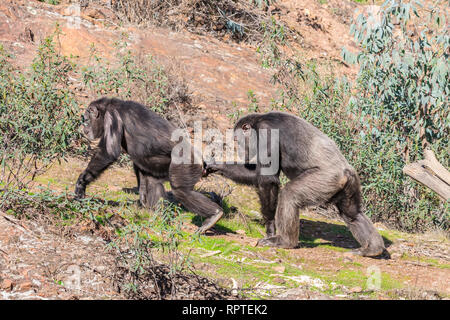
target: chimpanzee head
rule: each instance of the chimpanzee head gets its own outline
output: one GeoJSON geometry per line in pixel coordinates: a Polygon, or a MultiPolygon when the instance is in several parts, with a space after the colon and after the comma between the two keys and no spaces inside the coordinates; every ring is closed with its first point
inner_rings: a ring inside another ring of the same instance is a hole
{"type": "Polygon", "coordinates": [[[239,119],[234,128],[235,141],[239,142],[238,143],[239,157],[242,161],[244,156],[245,163],[254,163],[256,160],[255,156],[256,156],[258,148],[257,142],[258,132],[258,121],[261,116],[260,114],[250,114],[239,119]]]}
{"type": "Polygon", "coordinates": [[[86,136],[91,140],[98,139],[103,135],[104,131],[104,127],[105,101],[102,99],[93,102],[89,105],[85,112],[83,116],[83,131],[86,136]]]}
{"type": "Polygon", "coordinates": [[[235,131],[242,130],[243,134],[247,136],[251,133],[251,129],[257,130],[256,125],[257,127],[257,123],[261,116],[262,115],[257,113],[255,114],[251,114],[243,117],[239,119],[234,128],[235,131]]]}

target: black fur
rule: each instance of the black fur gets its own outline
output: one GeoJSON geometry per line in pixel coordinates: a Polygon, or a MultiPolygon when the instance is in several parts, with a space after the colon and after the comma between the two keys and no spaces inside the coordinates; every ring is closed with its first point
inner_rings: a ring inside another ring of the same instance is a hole
{"type": "Polygon", "coordinates": [[[75,192],[77,198],[84,198],[87,185],[93,181],[118,158],[122,150],[130,155],[137,178],[141,203],[146,207],[153,208],[161,198],[165,199],[166,195],[163,184],[166,180],[170,182],[174,196],[189,210],[206,218],[198,232],[203,232],[210,228],[223,214],[221,207],[207,197],[193,190],[194,185],[201,177],[203,168],[202,164],[175,164],[171,162],[171,153],[175,143],[171,140],[171,136],[176,127],[146,107],[133,101],[124,101],[117,99],[100,98],[90,104],[84,116],[85,121],[84,132],[89,138],[94,139],[100,138],[98,149],[85,170],[80,175],[77,181],[75,192]]]}
{"type": "Polygon", "coordinates": [[[380,255],[384,250],[384,243],[371,221],[362,213],[360,183],[357,172],[348,163],[334,142],[319,130],[304,120],[291,114],[278,112],[271,112],[266,114],[251,114],[240,119],[235,126],[235,131],[248,126],[255,130],[258,136],[258,129],[279,129],[279,157],[280,169],[275,175],[265,176],[260,174],[261,166],[258,160],[254,169],[242,164],[209,164],[206,169],[206,174],[217,172],[239,183],[255,186],[261,201],[262,213],[265,219],[267,236],[259,241],[260,245],[294,248],[298,245],[299,231],[298,209],[308,206],[332,202],[336,204],[342,217],[357,241],[361,244],[361,248],[356,252],[365,256],[373,256],[380,255]],[[278,191],[280,170],[284,173],[290,180],[279,193],[278,191]]]}

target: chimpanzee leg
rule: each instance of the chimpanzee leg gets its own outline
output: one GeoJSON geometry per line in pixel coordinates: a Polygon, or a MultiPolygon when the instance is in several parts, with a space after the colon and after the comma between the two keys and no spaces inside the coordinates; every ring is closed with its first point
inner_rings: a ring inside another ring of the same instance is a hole
{"type": "Polygon", "coordinates": [[[337,184],[330,182],[331,179],[326,172],[313,170],[305,172],[296,178],[287,183],[284,188],[280,191],[278,199],[278,204],[275,216],[276,236],[261,239],[257,244],[261,245],[288,248],[293,248],[298,245],[299,235],[299,215],[298,210],[308,206],[326,202],[329,199],[340,189],[337,184]]]}
{"type": "Polygon", "coordinates": [[[279,189],[279,185],[275,183],[270,183],[268,184],[263,184],[259,186],[257,191],[258,193],[261,205],[261,212],[263,216],[265,227],[266,225],[266,238],[271,237],[275,235],[275,214],[277,207],[277,202],[279,189]]]}
{"type": "Polygon", "coordinates": [[[115,160],[109,156],[105,152],[100,149],[92,158],[87,167],[80,175],[77,180],[75,190],[75,195],[76,199],[80,199],[85,197],[86,186],[99,177],[101,173],[109,167],[115,160]]]}
{"type": "Polygon", "coordinates": [[[278,204],[275,216],[275,227],[276,235],[266,237],[258,241],[258,245],[288,248],[293,248],[298,245],[299,231],[299,220],[298,211],[299,207],[293,197],[293,186],[291,185],[292,181],[291,180],[280,192],[278,198],[278,204]]]}
{"type": "Polygon", "coordinates": [[[162,181],[140,171],[139,172],[140,180],[139,188],[139,192],[141,204],[145,207],[150,209],[154,209],[160,199],[166,199],[166,193],[162,181]]]}
{"type": "Polygon", "coordinates": [[[361,248],[351,251],[354,253],[362,256],[366,256],[370,257],[377,256],[383,253],[385,249],[383,239],[374,227],[373,224],[368,217],[364,214],[360,212],[356,216],[352,218],[348,216],[345,210],[339,209],[343,218],[352,234],[361,246],[361,248]]]}
{"type": "Polygon", "coordinates": [[[385,249],[383,240],[368,217],[362,212],[361,203],[361,196],[359,180],[355,173],[347,172],[348,180],[347,184],[344,188],[336,197],[337,198],[336,205],[338,208],[341,216],[346,223],[353,236],[362,247],[352,252],[364,256],[376,256],[382,254],[385,249]]]}
{"type": "Polygon", "coordinates": [[[177,200],[188,210],[201,216],[206,218],[202,226],[196,232],[203,233],[212,227],[223,215],[223,210],[219,205],[204,195],[193,190],[195,184],[201,178],[202,172],[202,165],[192,164],[177,164],[171,163],[169,170],[169,177],[173,193],[177,200]]]}
{"type": "Polygon", "coordinates": [[[140,172],[139,174],[140,169],[138,167],[134,162],[133,165],[133,169],[136,176],[137,182],[137,189],[140,190],[140,172]]]}

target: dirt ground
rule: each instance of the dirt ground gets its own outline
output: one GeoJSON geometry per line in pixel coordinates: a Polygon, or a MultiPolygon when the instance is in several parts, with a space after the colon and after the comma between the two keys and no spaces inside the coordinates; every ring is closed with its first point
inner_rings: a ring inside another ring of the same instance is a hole
{"type": "MultiPolygon", "coordinates": [[[[192,268],[208,276],[211,288],[245,288],[244,282],[248,280],[243,278],[235,283],[227,276],[217,273],[218,268],[227,265],[231,259],[239,259],[253,265],[278,266],[267,272],[275,281],[252,284],[252,292],[259,293],[259,297],[275,299],[332,299],[367,298],[390,299],[394,291],[396,299],[438,299],[450,297],[450,244],[442,234],[407,234],[376,225],[384,237],[389,256],[376,259],[354,256],[348,252],[358,246],[341,221],[325,217],[319,212],[310,211],[302,214],[300,221],[301,235],[300,247],[292,250],[272,249],[261,251],[252,250],[258,239],[243,232],[244,224],[233,229],[215,228],[205,236],[205,241],[230,243],[237,248],[232,255],[226,256],[224,252],[220,253],[194,246],[193,250],[200,252],[199,256],[217,258],[219,262],[206,259],[194,260],[192,268]],[[399,285],[381,291],[375,296],[367,296],[367,290],[360,286],[342,285],[343,294],[325,290],[314,290],[315,282],[324,283],[325,279],[338,282],[340,273],[361,273],[363,277],[374,268],[379,270],[386,279],[399,285]],[[304,275],[296,276],[295,270],[289,271],[291,266],[297,270],[313,271],[315,276],[304,275]],[[294,281],[296,285],[287,285],[285,281],[294,281]]],[[[130,298],[113,282],[119,271],[114,267],[117,256],[108,244],[110,239],[95,230],[89,221],[82,222],[68,232],[66,227],[45,223],[44,219],[20,220],[2,212],[0,219],[0,297],[4,299],[119,299],[130,298]]],[[[103,197],[110,198],[125,188],[133,188],[135,181],[130,168],[115,166],[108,170],[88,189],[88,193],[103,197]],[[109,184],[114,178],[115,184],[109,184]]],[[[72,189],[78,174],[87,163],[81,159],[71,159],[66,163],[53,166],[47,174],[38,181],[45,186],[50,176],[52,180],[51,188],[60,192],[66,188],[72,189]]],[[[197,227],[188,220],[183,227],[186,232],[193,233],[197,227]]],[[[229,291],[221,297],[235,298],[229,291]]],[[[250,194],[238,189],[232,194],[250,194]]],[[[230,271],[232,278],[240,275],[230,271]]],[[[179,298],[190,297],[187,293],[179,298]]],[[[252,191],[250,197],[257,199],[252,191]]],[[[210,289],[215,292],[221,289],[210,289]]]]}
{"type": "MultiPolygon", "coordinates": [[[[385,238],[390,259],[373,259],[354,256],[348,252],[356,243],[339,220],[324,217],[317,212],[311,212],[301,216],[301,246],[295,250],[252,250],[257,238],[241,230],[246,226],[229,227],[228,231],[218,228],[207,236],[205,241],[238,245],[231,255],[216,252],[216,248],[197,248],[194,265],[205,277],[190,279],[186,283],[206,283],[213,295],[204,294],[203,298],[236,298],[230,291],[244,292],[250,288],[261,297],[273,299],[390,299],[441,299],[450,297],[450,247],[448,239],[440,233],[418,235],[401,233],[381,225],[376,225],[385,238]],[[374,268],[395,285],[378,292],[369,292],[360,284],[366,281],[367,272],[374,268]],[[268,275],[252,280],[252,273],[267,269],[268,275]],[[332,289],[320,289],[328,278],[327,286],[339,286],[339,291],[332,289]],[[343,284],[335,283],[340,275],[343,284]],[[360,280],[347,279],[348,274],[360,280]],[[236,264],[236,258],[246,262],[236,264]],[[227,290],[217,289],[216,283],[227,290]],[[223,271],[224,265],[231,269],[223,271]],[[247,269],[249,277],[244,276],[247,269]]],[[[144,54],[151,54],[165,65],[178,68],[179,72],[188,82],[195,101],[195,108],[185,121],[204,120],[211,126],[223,130],[231,126],[226,113],[248,105],[247,91],[252,90],[263,104],[269,104],[276,94],[277,87],[270,83],[271,71],[261,67],[252,45],[206,35],[195,34],[182,30],[176,31],[160,27],[140,27],[129,24],[119,26],[115,16],[106,8],[92,6],[82,10],[79,27],[73,28],[67,0],[57,7],[39,1],[7,0],[0,2],[0,43],[15,54],[15,63],[22,66],[28,65],[35,55],[39,42],[51,33],[59,22],[63,35],[58,39],[62,53],[87,59],[91,42],[107,58],[114,42],[124,32],[130,34],[130,44],[144,54]]],[[[117,276],[116,262],[117,255],[109,249],[108,242],[86,222],[67,234],[65,226],[51,225],[39,220],[19,220],[4,212],[0,212],[0,299],[119,299],[130,298],[113,283],[117,276]]],[[[336,66],[335,72],[352,76],[356,70],[342,62],[340,55],[341,47],[355,48],[348,31],[354,8],[368,9],[352,1],[329,0],[322,3],[315,0],[279,0],[271,9],[280,19],[301,35],[292,44],[293,48],[300,49],[306,59],[312,59],[320,63],[331,62],[336,66]]],[[[58,191],[73,190],[77,176],[87,164],[87,160],[69,159],[69,162],[54,166],[37,183],[58,191]]],[[[111,197],[126,187],[134,187],[135,179],[129,168],[113,167],[89,188],[88,192],[99,197],[111,197]]],[[[236,206],[257,199],[253,190],[237,189],[243,199],[236,199],[236,206]]],[[[195,226],[189,222],[183,227],[188,231],[195,231],[195,226]]],[[[260,210],[256,206],[251,212],[260,210]]]]}
{"type": "MultiPolygon", "coordinates": [[[[142,55],[150,54],[167,67],[172,68],[188,82],[195,105],[192,112],[186,114],[184,120],[189,126],[193,120],[202,120],[208,122],[210,127],[216,127],[221,130],[228,128],[230,123],[226,113],[237,108],[245,109],[249,103],[247,92],[252,90],[262,106],[269,105],[272,99],[276,98],[277,88],[271,81],[271,70],[262,68],[255,51],[255,45],[207,35],[194,34],[184,30],[174,30],[153,26],[140,27],[130,24],[123,24],[119,27],[117,17],[106,5],[100,5],[103,1],[94,1],[89,7],[81,9],[79,17],[74,18],[70,1],[65,1],[56,6],[37,1],[7,0],[0,3],[0,43],[15,56],[14,62],[20,66],[28,65],[32,60],[40,42],[54,31],[57,23],[62,32],[58,40],[62,54],[75,56],[79,61],[84,62],[89,58],[92,44],[104,59],[112,58],[114,42],[120,39],[122,35],[127,33],[129,45],[142,55]]],[[[343,63],[340,54],[343,45],[351,49],[354,45],[348,30],[351,16],[356,5],[353,1],[330,1],[322,5],[314,0],[278,1],[271,9],[279,19],[299,35],[284,49],[288,52],[299,49],[304,56],[305,61],[312,60],[323,66],[331,64],[336,72],[352,76],[358,70],[343,63]]]]}
{"type": "Polygon", "coordinates": [[[124,297],[117,293],[112,284],[110,266],[114,264],[114,257],[107,252],[103,239],[97,236],[86,234],[79,234],[72,238],[64,237],[53,232],[37,222],[17,220],[10,216],[0,212],[0,258],[0,298],[5,299],[87,299],[115,299],[124,297]]]}

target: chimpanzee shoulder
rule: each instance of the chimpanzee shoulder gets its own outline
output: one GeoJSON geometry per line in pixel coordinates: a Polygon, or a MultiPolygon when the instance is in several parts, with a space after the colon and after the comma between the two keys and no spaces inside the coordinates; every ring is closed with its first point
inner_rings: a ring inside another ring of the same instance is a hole
{"type": "Polygon", "coordinates": [[[240,119],[236,124],[235,128],[239,128],[246,123],[251,125],[253,129],[258,129],[262,127],[269,128],[280,128],[285,126],[290,123],[297,124],[303,120],[299,117],[285,112],[273,111],[268,113],[263,114],[257,113],[248,115],[240,119]]]}

